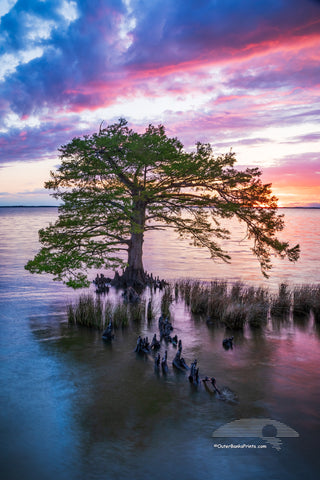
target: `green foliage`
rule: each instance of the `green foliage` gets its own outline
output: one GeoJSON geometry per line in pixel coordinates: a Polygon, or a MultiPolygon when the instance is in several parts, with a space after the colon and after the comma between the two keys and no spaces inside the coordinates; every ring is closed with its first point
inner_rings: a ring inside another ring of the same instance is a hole
{"type": "Polygon", "coordinates": [[[221,321],[227,328],[235,330],[240,330],[244,327],[247,317],[247,310],[243,304],[236,302],[231,303],[227,304],[222,313],[221,321]]]}
{"type": "Polygon", "coordinates": [[[222,324],[231,329],[242,329],[247,321],[250,327],[260,327],[266,324],[268,316],[269,306],[269,296],[268,291],[262,288],[249,287],[239,282],[229,285],[224,281],[216,281],[209,283],[190,280],[179,280],[175,285],[179,290],[182,297],[194,315],[199,315],[207,319],[209,324],[222,324]]]}
{"type": "Polygon", "coordinates": [[[136,323],[139,323],[144,320],[145,316],[145,311],[146,307],[145,305],[145,301],[139,301],[141,302],[136,302],[132,304],[128,304],[129,311],[131,320],[136,323]]]}
{"type": "Polygon", "coordinates": [[[204,289],[201,283],[202,282],[195,282],[192,284],[192,288],[190,292],[190,300],[191,312],[195,314],[203,314],[207,312],[208,310],[209,297],[207,292],[205,288],[204,289]]]}
{"type": "Polygon", "coordinates": [[[108,300],[103,304],[100,297],[90,294],[81,294],[74,304],[69,304],[67,307],[68,322],[72,325],[85,326],[95,329],[102,330],[106,328],[111,320],[114,329],[127,327],[129,323],[129,312],[128,305],[123,302],[124,301],[119,300],[113,303],[108,300]]]}
{"type": "Polygon", "coordinates": [[[293,314],[296,316],[302,316],[307,315],[310,313],[313,303],[313,299],[315,298],[315,294],[316,288],[312,286],[308,285],[303,285],[294,287],[293,296],[293,314]]]}
{"type": "Polygon", "coordinates": [[[154,304],[153,298],[152,295],[148,302],[147,309],[147,321],[150,322],[156,317],[156,310],[154,304]]]}
{"type": "Polygon", "coordinates": [[[118,123],[100,129],[98,133],[74,139],[60,148],[61,164],[56,172],[51,172],[51,178],[44,186],[53,191],[53,196],[62,202],[57,222],[38,232],[42,248],[35,258],[27,263],[26,268],[33,273],[52,273],[55,280],[62,280],[73,288],[89,285],[84,272],[90,268],[108,268],[128,267],[134,275],[143,270],[142,255],[143,235],[145,231],[172,227],[181,238],[191,238],[194,245],[207,248],[213,259],[219,258],[229,263],[230,257],[221,246],[221,242],[231,236],[230,230],[221,227],[219,220],[235,217],[246,224],[248,237],[253,239],[253,251],[261,265],[262,272],[265,276],[270,269],[272,253],[295,262],[299,256],[299,245],[289,249],[289,244],[277,239],[276,234],[284,228],[283,216],[277,214],[277,200],[272,194],[270,184],[262,184],[260,169],[250,168],[240,171],[234,168],[235,154],[231,152],[215,157],[210,144],[197,143],[195,152],[187,153],[178,139],[167,137],[163,126],[150,125],[142,135],[128,128],[126,120],[120,119],[118,123]],[[127,263],[120,254],[123,250],[128,253],[127,263]]]}
{"type": "Polygon", "coordinates": [[[171,285],[167,285],[165,288],[161,298],[161,314],[166,318],[170,319],[171,314],[170,310],[170,307],[173,301],[173,298],[171,289],[171,285]]]}
{"type": "Polygon", "coordinates": [[[296,286],[293,291],[293,314],[295,317],[304,316],[308,316],[312,310],[316,324],[320,322],[320,285],[310,284],[312,285],[304,285],[296,286]]]}
{"type": "Polygon", "coordinates": [[[113,325],[115,329],[120,327],[121,326],[122,328],[127,327],[129,323],[129,319],[128,306],[122,301],[118,301],[114,306],[112,314],[112,319],[113,325]]]}
{"type": "Polygon", "coordinates": [[[312,304],[312,308],[316,324],[320,325],[320,285],[316,286],[315,285],[313,289],[312,304]]]}

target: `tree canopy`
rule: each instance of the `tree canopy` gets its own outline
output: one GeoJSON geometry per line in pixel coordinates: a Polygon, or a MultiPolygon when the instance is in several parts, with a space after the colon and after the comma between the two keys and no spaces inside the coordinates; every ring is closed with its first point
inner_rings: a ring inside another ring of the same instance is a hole
{"type": "Polygon", "coordinates": [[[262,272],[266,277],[272,265],[271,258],[275,255],[295,261],[299,258],[299,245],[290,248],[288,242],[279,240],[276,235],[284,228],[283,215],[278,214],[276,197],[272,195],[271,184],[262,184],[259,168],[234,169],[235,155],[232,151],[215,157],[210,143],[197,143],[195,151],[187,153],[178,138],[168,138],[164,126],[149,125],[141,135],[129,128],[126,119],[121,119],[116,123],[100,129],[97,133],[76,138],[59,149],[61,164],[44,187],[53,190],[52,195],[61,201],[58,220],[38,232],[42,248],[34,259],[27,262],[26,269],[33,273],[50,273],[73,288],[77,288],[88,285],[87,271],[91,268],[124,268],[123,280],[128,284],[135,285],[144,283],[143,252],[144,232],[164,228],[173,228],[181,238],[191,238],[196,246],[208,248],[213,259],[219,258],[229,262],[231,257],[222,249],[221,242],[231,236],[230,231],[220,225],[221,219],[237,218],[246,225],[248,237],[253,239],[252,250],[260,262],[262,272]],[[123,260],[122,250],[127,251],[127,260],[123,260]]]}

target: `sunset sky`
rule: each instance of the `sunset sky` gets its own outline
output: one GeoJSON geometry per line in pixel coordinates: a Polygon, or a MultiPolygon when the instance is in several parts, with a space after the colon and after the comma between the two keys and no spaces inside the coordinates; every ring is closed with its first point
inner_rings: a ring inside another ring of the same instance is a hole
{"type": "Polygon", "coordinates": [[[59,164],[57,148],[76,136],[97,131],[102,120],[109,124],[124,116],[132,128],[142,132],[148,124],[165,124],[168,136],[177,136],[189,151],[198,140],[211,143],[216,153],[235,151],[239,167],[258,166],[263,170],[262,180],[272,184],[280,206],[320,206],[320,0],[99,0],[0,0],[0,205],[55,205],[54,201],[42,185],[49,177],[49,171],[59,164]]]}

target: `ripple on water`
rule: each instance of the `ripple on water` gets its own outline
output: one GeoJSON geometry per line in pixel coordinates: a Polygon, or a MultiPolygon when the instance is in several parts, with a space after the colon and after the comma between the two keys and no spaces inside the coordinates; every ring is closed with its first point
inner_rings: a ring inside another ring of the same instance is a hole
{"type": "MultiPolygon", "coordinates": [[[[320,391],[318,372],[320,360],[319,339],[312,320],[306,329],[291,323],[270,324],[265,332],[235,334],[234,349],[226,352],[222,347],[224,329],[208,328],[204,321],[194,319],[182,303],[176,305],[173,322],[175,330],[183,342],[183,355],[189,364],[197,357],[201,376],[214,376],[227,402],[201,388],[193,389],[185,374],[180,375],[173,371],[171,363],[176,351],[171,345],[162,344],[161,355],[168,349],[169,375],[155,374],[152,355],[141,359],[133,352],[139,332],[150,337],[157,331],[157,322],[137,324],[124,331],[117,331],[115,340],[110,346],[101,341],[101,332],[68,327],[65,314],[66,305],[79,295],[54,282],[47,276],[33,276],[23,269],[23,265],[37,250],[37,230],[56,217],[56,209],[35,210],[24,214],[13,212],[7,216],[0,211],[0,244],[6,244],[0,277],[1,378],[3,387],[2,426],[5,433],[5,462],[11,474],[8,478],[88,479],[95,478],[195,478],[212,479],[214,475],[229,479],[280,478],[290,480],[303,470],[305,477],[314,478],[318,452],[317,444],[320,425],[318,402],[320,391]],[[212,432],[220,426],[238,418],[275,418],[300,432],[300,438],[285,440],[280,456],[273,452],[237,454],[213,449],[212,432]]],[[[163,237],[149,236],[146,240],[146,269],[164,278],[183,277],[241,279],[245,281],[262,283],[259,269],[241,246],[232,267],[208,262],[208,255],[176,240],[168,233],[163,237]]],[[[302,221],[296,211],[286,211],[288,238],[300,238],[305,252],[298,269],[278,261],[272,281],[276,284],[285,278],[293,283],[318,282],[318,270],[314,255],[319,237],[319,212],[303,213],[302,221]],[[307,242],[305,229],[305,225],[312,225],[307,242]]]]}

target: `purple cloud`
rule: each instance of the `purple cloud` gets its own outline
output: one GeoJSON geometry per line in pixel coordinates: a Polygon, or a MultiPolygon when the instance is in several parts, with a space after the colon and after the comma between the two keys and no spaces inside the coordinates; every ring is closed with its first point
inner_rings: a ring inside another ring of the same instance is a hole
{"type": "Polygon", "coordinates": [[[319,8],[312,1],[294,0],[259,2],[252,0],[245,0],[241,2],[234,0],[227,0],[223,2],[194,1],[186,2],[182,0],[172,1],[155,1],[147,6],[145,1],[138,0],[133,2],[135,10],[140,12],[137,18],[137,25],[133,32],[134,42],[129,51],[129,62],[134,69],[138,68],[153,67],[184,62],[196,59],[223,59],[241,54],[246,55],[251,51],[257,51],[265,46],[266,42],[279,42],[288,37],[298,38],[304,35],[319,34],[319,8]]]}
{"type": "Polygon", "coordinates": [[[36,128],[24,128],[24,130],[12,129],[6,133],[0,133],[0,163],[9,163],[17,161],[27,161],[41,160],[47,158],[57,158],[57,148],[62,144],[67,142],[78,133],[75,128],[75,125],[70,122],[70,124],[56,124],[52,123],[44,124],[36,128]]]}
{"type": "MultiPolygon", "coordinates": [[[[21,0],[1,19],[2,35],[2,50],[13,55],[22,50],[39,48],[43,53],[26,63],[21,62],[13,73],[9,74],[3,86],[3,94],[10,104],[12,110],[20,115],[29,115],[46,106],[60,105],[70,109],[93,108],[116,101],[117,96],[132,80],[132,74],[139,71],[143,78],[149,69],[175,66],[184,62],[210,62],[247,55],[252,51],[263,49],[268,42],[280,42],[284,37],[299,39],[303,36],[319,34],[319,9],[315,2],[298,0],[273,1],[261,3],[253,0],[216,2],[171,0],[149,2],[131,0],[129,10],[121,0],[109,0],[69,2],[52,0],[45,2],[21,0]],[[69,19],[67,5],[74,5],[74,20],[69,19]],[[132,43],[127,51],[124,38],[126,34],[132,43]],[[39,33],[32,31],[32,21],[39,33]],[[105,88],[94,88],[97,83],[105,88]]],[[[234,81],[236,85],[238,80],[244,89],[260,85],[278,85],[275,75],[271,72],[252,78],[248,75],[238,76],[234,81]]],[[[296,80],[313,82],[320,70],[316,63],[307,74],[296,80]]]]}

